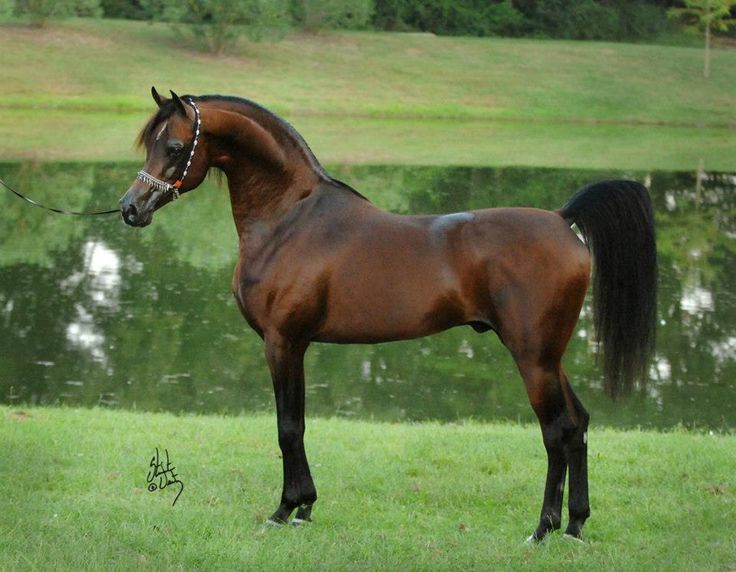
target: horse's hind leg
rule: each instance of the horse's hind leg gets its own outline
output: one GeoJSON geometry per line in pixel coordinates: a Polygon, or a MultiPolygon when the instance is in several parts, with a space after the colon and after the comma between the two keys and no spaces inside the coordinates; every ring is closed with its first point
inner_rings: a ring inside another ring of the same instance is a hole
{"type": "Polygon", "coordinates": [[[590,513],[588,498],[587,463],[587,435],[588,415],[570,388],[565,375],[559,363],[549,366],[520,362],[519,367],[533,408],[539,420],[548,460],[548,468],[543,502],[539,524],[529,540],[541,540],[550,532],[560,528],[563,496],[566,473],[569,468],[569,501],[570,521],[566,533],[579,538],[582,526],[590,513]]]}
{"type": "Polygon", "coordinates": [[[539,524],[529,540],[541,540],[551,531],[559,529],[561,525],[561,514],[567,465],[563,443],[563,435],[569,423],[565,413],[564,399],[554,370],[536,365],[527,365],[519,364],[519,369],[524,380],[531,403],[540,423],[548,464],[544,495],[539,524]]]}
{"type": "Polygon", "coordinates": [[[580,539],[583,525],[590,514],[588,491],[587,448],[587,434],[589,419],[589,415],[576,396],[567,382],[567,378],[563,378],[564,388],[569,392],[570,400],[577,416],[578,423],[573,431],[567,436],[564,445],[570,473],[569,480],[569,497],[568,501],[569,517],[569,522],[566,530],[566,534],[580,539]]]}
{"type": "Polygon", "coordinates": [[[578,538],[585,519],[589,516],[586,448],[588,415],[571,389],[560,362],[577,321],[587,285],[587,274],[581,272],[566,281],[552,296],[543,296],[533,290],[519,293],[514,303],[508,303],[508,311],[501,334],[502,339],[513,355],[525,384],[528,396],[540,424],[548,461],[544,498],[538,526],[530,538],[536,542],[561,526],[561,514],[566,474],[569,470],[571,520],[567,532],[578,538]]]}

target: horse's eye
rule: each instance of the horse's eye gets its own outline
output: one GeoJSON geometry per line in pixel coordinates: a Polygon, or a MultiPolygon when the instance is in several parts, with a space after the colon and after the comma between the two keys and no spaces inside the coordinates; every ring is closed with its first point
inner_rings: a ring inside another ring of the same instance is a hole
{"type": "Polygon", "coordinates": [[[174,140],[167,143],[167,153],[173,156],[179,154],[183,150],[184,146],[182,142],[177,140],[174,140]]]}

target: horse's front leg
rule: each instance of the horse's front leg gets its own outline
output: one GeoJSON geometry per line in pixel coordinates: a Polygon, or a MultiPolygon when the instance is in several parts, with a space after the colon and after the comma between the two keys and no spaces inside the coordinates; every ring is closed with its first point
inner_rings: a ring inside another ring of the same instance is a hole
{"type": "Polygon", "coordinates": [[[280,505],[268,521],[281,525],[287,522],[293,510],[299,507],[293,524],[311,520],[311,508],[317,497],[316,490],[310,472],[304,448],[303,437],[305,429],[305,390],[303,360],[307,344],[296,344],[280,337],[276,338],[267,336],[265,349],[266,357],[271,371],[276,402],[279,445],[282,453],[283,467],[283,487],[280,505]]]}

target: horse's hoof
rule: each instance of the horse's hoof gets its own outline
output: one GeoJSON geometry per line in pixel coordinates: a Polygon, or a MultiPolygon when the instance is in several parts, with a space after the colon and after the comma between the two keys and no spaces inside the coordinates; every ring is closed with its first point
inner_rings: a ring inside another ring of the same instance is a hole
{"type": "Polygon", "coordinates": [[[269,518],[263,525],[264,529],[279,528],[284,527],[286,523],[285,522],[276,520],[272,518],[269,518]]]}
{"type": "Polygon", "coordinates": [[[303,504],[299,506],[294,520],[305,521],[311,522],[311,516],[313,505],[309,504],[303,504]]]}
{"type": "Polygon", "coordinates": [[[576,542],[577,543],[585,545],[586,543],[582,538],[566,533],[563,536],[564,539],[576,542]]]}
{"type": "Polygon", "coordinates": [[[311,519],[307,519],[297,518],[296,517],[290,522],[291,526],[295,527],[299,527],[309,525],[312,523],[311,519]]]}

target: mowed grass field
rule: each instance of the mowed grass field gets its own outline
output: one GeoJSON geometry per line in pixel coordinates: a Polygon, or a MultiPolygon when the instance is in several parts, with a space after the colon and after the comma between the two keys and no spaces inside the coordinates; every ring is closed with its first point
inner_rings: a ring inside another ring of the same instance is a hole
{"type": "Polygon", "coordinates": [[[308,527],[269,529],[262,524],[276,506],[280,491],[281,465],[273,416],[182,416],[102,410],[2,407],[0,413],[3,453],[0,457],[0,570],[435,570],[736,570],[736,477],[734,471],[735,436],[678,431],[662,433],[591,428],[589,444],[592,516],[585,528],[586,544],[569,541],[557,533],[540,545],[524,544],[539,515],[547,461],[537,426],[477,424],[388,424],[329,419],[308,419],[306,445],[320,497],[315,506],[314,523],[308,527]],[[184,489],[175,506],[171,506],[177,490],[147,491],[148,467],[156,448],[167,449],[184,489]]]}
{"type": "Polygon", "coordinates": [[[136,157],[131,143],[152,108],[149,86],[196,94],[218,93],[246,96],[285,116],[302,132],[323,162],[651,168],[691,168],[703,157],[707,168],[736,169],[733,149],[736,138],[736,50],[714,49],[712,78],[702,80],[702,51],[687,47],[511,39],[444,38],[425,34],[351,33],[293,34],[278,42],[242,42],[230,54],[215,56],[187,48],[176,33],[165,24],[81,19],[57,23],[39,31],[20,25],[1,25],[0,42],[4,76],[0,86],[0,154],[4,159],[71,160],[121,160],[136,157]]]}

